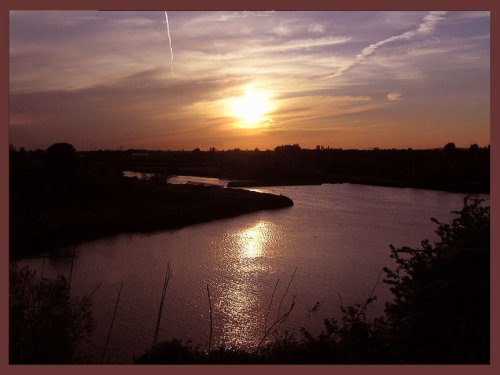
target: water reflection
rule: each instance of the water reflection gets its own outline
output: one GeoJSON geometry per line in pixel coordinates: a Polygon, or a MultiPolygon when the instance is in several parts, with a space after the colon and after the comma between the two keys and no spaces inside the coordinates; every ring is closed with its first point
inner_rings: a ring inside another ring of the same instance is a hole
{"type": "Polygon", "coordinates": [[[269,223],[261,221],[249,228],[241,231],[237,234],[239,245],[240,250],[241,248],[241,258],[254,258],[263,256],[264,246],[271,232],[269,223]]]}
{"type": "Polygon", "coordinates": [[[224,179],[205,177],[192,176],[176,175],[177,176],[172,176],[168,178],[168,184],[191,184],[209,186],[214,186],[227,187],[229,181],[224,179]]]}
{"type": "Polygon", "coordinates": [[[219,344],[234,345],[249,347],[254,346],[259,340],[262,329],[262,318],[263,291],[262,279],[269,271],[269,264],[265,265],[265,259],[270,257],[275,236],[273,233],[275,229],[272,223],[261,220],[234,233],[232,240],[232,254],[229,258],[231,277],[226,279],[220,294],[221,298],[219,306],[222,315],[223,325],[219,344]]]}
{"type": "Polygon", "coordinates": [[[222,313],[222,323],[221,335],[219,344],[242,346],[246,347],[251,346],[258,339],[254,336],[258,333],[259,320],[255,317],[258,305],[257,302],[260,290],[259,286],[249,280],[249,278],[244,276],[238,279],[233,279],[227,286],[223,292],[221,302],[219,306],[222,313]]]}

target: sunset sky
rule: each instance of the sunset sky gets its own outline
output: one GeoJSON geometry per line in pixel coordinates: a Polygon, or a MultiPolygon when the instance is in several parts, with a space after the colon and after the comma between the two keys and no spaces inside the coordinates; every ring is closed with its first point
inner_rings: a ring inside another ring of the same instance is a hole
{"type": "Polygon", "coordinates": [[[281,12],[168,12],[171,48],[165,15],[163,11],[124,12],[72,11],[16,11],[10,13],[10,144],[28,149],[45,148],[56,142],[70,142],[79,150],[131,148],[186,150],[215,148],[272,149],[277,145],[297,143],[309,149],[318,145],[346,148],[435,148],[452,141],[462,148],[474,143],[484,146],[490,144],[490,12],[281,12]]]}

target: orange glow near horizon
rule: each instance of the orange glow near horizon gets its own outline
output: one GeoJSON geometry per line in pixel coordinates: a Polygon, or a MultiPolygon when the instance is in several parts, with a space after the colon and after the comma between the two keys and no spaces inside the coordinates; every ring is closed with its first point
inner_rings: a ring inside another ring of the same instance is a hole
{"type": "Polygon", "coordinates": [[[393,148],[406,149],[439,148],[452,141],[460,148],[476,144],[482,147],[490,145],[490,11],[427,12],[421,11],[388,12],[284,11],[268,12],[168,11],[172,45],[170,50],[164,11],[139,12],[59,11],[9,11],[9,144],[30,150],[45,149],[55,142],[65,141],[82,151],[105,149],[189,150],[200,148],[264,150],[287,144],[298,144],[303,148],[327,147],[349,149],[393,148]],[[172,75],[172,56],[176,72],[172,75]]]}

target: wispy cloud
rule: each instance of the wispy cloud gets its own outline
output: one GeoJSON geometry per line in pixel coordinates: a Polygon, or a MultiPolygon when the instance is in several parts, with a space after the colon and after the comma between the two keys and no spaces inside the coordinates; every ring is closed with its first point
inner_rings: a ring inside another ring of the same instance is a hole
{"type": "Polygon", "coordinates": [[[308,49],[316,47],[321,47],[325,46],[341,44],[349,42],[352,38],[344,36],[336,37],[328,36],[330,37],[326,37],[314,39],[302,39],[292,40],[288,42],[276,45],[264,46],[259,50],[267,52],[278,51],[276,52],[285,51],[303,49],[308,49]]]}
{"type": "Polygon", "coordinates": [[[307,31],[310,33],[324,33],[325,31],[325,29],[323,25],[321,24],[315,23],[317,24],[310,24],[308,27],[307,31]]]}
{"type": "Polygon", "coordinates": [[[237,11],[233,12],[213,12],[215,15],[217,21],[222,21],[222,22],[231,20],[235,19],[251,17],[266,17],[271,15],[274,11],[237,11]]]}
{"type": "Polygon", "coordinates": [[[174,59],[172,44],[171,36],[170,33],[170,29],[169,25],[168,14],[166,10],[165,12],[166,26],[168,35],[168,39],[170,51],[171,59],[171,73],[173,77],[174,75],[174,67],[173,63],[174,59]]]}
{"type": "Polygon", "coordinates": [[[395,101],[403,99],[402,98],[402,94],[398,92],[393,92],[388,94],[387,95],[387,99],[391,101],[395,101]]]}
{"type": "Polygon", "coordinates": [[[370,56],[374,54],[378,48],[390,43],[403,40],[409,40],[420,34],[427,34],[433,31],[438,22],[443,19],[446,12],[442,11],[431,11],[425,16],[420,24],[417,28],[404,32],[404,33],[387,38],[372,44],[365,48],[351,61],[347,64],[339,68],[339,70],[335,73],[324,78],[326,79],[338,77],[355,66],[366,60],[370,56]]]}
{"type": "Polygon", "coordinates": [[[275,33],[278,35],[283,36],[289,35],[291,31],[289,27],[286,26],[282,23],[280,23],[280,25],[274,28],[273,31],[275,33]]]}

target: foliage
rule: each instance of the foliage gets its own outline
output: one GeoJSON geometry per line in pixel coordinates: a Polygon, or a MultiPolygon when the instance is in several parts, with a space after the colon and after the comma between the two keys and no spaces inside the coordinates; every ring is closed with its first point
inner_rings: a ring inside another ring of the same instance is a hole
{"type": "Polygon", "coordinates": [[[234,348],[228,348],[222,345],[214,349],[209,352],[193,346],[191,341],[184,342],[180,339],[174,337],[172,340],[162,342],[155,348],[148,351],[140,357],[135,359],[135,363],[142,364],[153,364],[198,363],[255,363],[258,357],[252,353],[234,348]]]}
{"type": "Polygon", "coordinates": [[[66,143],[55,143],[46,150],[45,161],[46,166],[49,171],[61,175],[70,175],[74,173],[77,167],[78,163],[78,156],[75,149],[72,144],[66,143]]]}
{"type": "Polygon", "coordinates": [[[427,240],[423,241],[420,249],[391,247],[391,255],[398,267],[394,270],[385,269],[387,276],[385,282],[389,284],[395,300],[385,306],[392,342],[392,350],[396,361],[415,362],[487,363],[489,359],[489,263],[490,207],[484,205],[481,199],[467,197],[463,209],[455,213],[460,215],[447,224],[432,219],[438,226],[436,232],[440,240],[433,245],[427,240]]]}
{"type": "Polygon", "coordinates": [[[447,152],[452,152],[456,150],[456,146],[455,143],[451,142],[449,143],[447,143],[443,148],[444,151],[447,152]]]}
{"type": "Polygon", "coordinates": [[[299,340],[292,334],[286,332],[276,335],[274,340],[255,351],[250,351],[235,347],[227,347],[223,345],[210,351],[202,351],[198,347],[194,348],[189,340],[185,343],[181,340],[176,338],[160,343],[157,348],[150,350],[134,361],[138,363],[154,363],[158,364],[173,363],[365,363],[376,362],[380,359],[379,346],[372,346],[377,338],[377,325],[367,321],[365,317],[367,303],[342,308],[342,317],[340,322],[335,319],[324,319],[325,329],[316,337],[305,329],[301,329],[302,336],[299,340]]]}
{"type": "Polygon", "coordinates": [[[37,276],[37,273],[25,268],[20,269],[15,265],[10,268],[10,293],[9,297],[10,309],[10,362],[35,364],[50,363],[73,363],[77,361],[76,353],[78,345],[82,340],[88,339],[93,327],[93,320],[91,314],[91,300],[86,297],[79,299],[71,298],[68,280],[61,275],[56,279],[49,279],[37,276]]]}

